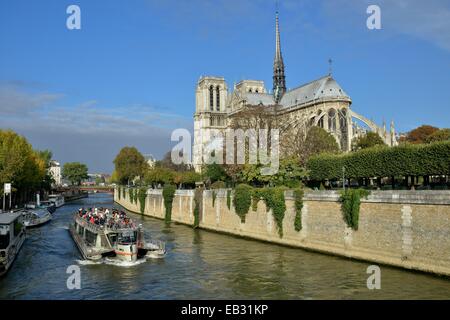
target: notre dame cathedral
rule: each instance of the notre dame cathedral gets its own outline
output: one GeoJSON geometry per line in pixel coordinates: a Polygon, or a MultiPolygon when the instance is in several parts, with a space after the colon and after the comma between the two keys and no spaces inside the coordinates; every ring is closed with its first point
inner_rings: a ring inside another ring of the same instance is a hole
{"type": "Polygon", "coordinates": [[[194,132],[193,163],[196,170],[200,170],[208,151],[208,144],[212,143],[215,132],[225,130],[231,126],[231,119],[238,117],[240,112],[247,106],[257,106],[261,108],[277,107],[275,117],[280,118],[284,128],[280,134],[289,135],[295,140],[295,136],[285,128],[319,126],[332,134],[343,151],[350,151],[352,140],[370,130],[377,133],[387,145],[393,146],[398,144],[393,123],[391,122],[389,133],[386,129],[386,125],[378,126],[374,122],[355,112],[350,108],[352,101],[350,97],[330,74],[289,90],[286,89],[285,67],[282,56],[278,13],[277,11],[275,26],[276,41],[273,68],[273,84],[272,91],[268,92],[263,81],[257,80],[243,80],[234,85],[233,91],[229,92],[224,77],[204,76],[199,79],[196,90],[196,108],[194,116],[194,132]]]}

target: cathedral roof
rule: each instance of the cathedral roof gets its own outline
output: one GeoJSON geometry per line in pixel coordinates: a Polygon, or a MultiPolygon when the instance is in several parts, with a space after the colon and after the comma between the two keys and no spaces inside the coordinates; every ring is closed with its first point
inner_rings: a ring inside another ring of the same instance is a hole
{"type": "Polygon", "coordinates": [[[332,99],[341,98],[346,100],[350,100],[350,98],[335,80],[329,75],[321,78],[313,81],[301,86],[290,90],[285,93],[282,98],[279,104],[286,108],[291,107],[296,105],[308,103],[318,99],[332,99]]]}
{"type": "MultiPolygon", "coordinates": [[[[288,91],[283,95],[279,103],[283,108],[287,108],[312,102],[316,100],[336,99],[351,100],[347,94],[337,82],[329,75],[323,77],[288,91]]],[[[259,105],[261,104],[265,106],[275,105],[276,103],[272,94],[251,92],[247,92],[242,95],[242,98],[250,105],[259,105]]]]}
{"type": "Polygon", "coordinates": [[[244,93],[243,98],[246,102],[247,104],[252,105],[259,105],[261,104],[267,106],[276,104],[275,102],[272,94],[262,93],[244,93]]]}

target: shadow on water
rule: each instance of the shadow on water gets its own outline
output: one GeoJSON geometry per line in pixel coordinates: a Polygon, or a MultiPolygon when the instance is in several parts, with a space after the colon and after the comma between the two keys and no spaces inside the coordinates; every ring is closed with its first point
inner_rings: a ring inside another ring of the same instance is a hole
{"type": "Polygon", "coordinates": [[[381,290],[368,290],[366,286],[367,277],[366,270],[370,264],[246,239],[195,229],[184,225],[173,223],[167,226],[163,220],[132,214],[133,219],[142,224],[152,237],[165,241],[168,254],[164,259],[151,259],[145,262],[129,266],[112,263],[97,264],[83,261],[67,230],[72,214],[80,207],[113,206],[112,196],[103,194],[94,194],[58,209],[50,223],[40,228],[29,231],[27,239],[10,272],[0,280],[0,299],[416,299],[450,299],[450,280],[389,267],[381,266],[381,290]],[[81,271],[81,290],[68,290],[66,284],[68,276],[66,270],[69,265],[78,265],[81,271]]]}

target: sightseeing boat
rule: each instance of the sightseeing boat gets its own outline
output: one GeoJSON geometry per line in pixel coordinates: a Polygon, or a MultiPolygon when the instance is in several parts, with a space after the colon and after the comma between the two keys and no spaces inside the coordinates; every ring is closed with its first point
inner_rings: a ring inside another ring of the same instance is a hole
{"type": "Polygon", "coordinates": [[[25,208],[28,209],[44,209],[51,213],[52,215],[56,210],[56,206],[54,202],[48,201],[41,201],[38,203],[29,203],[25,205],[25,208]]]}
{"type": "Polygon", "coordinates": [[[0,216],[0,276],[4,275],[8,271],[16,257],[22,246],[25,239],[25,228],[22,222],[22,213],[1,213],[0,216]]]}
{"type": "Polygon", "coordinates": [[[155,258],[164,257],[166,252],[164,242],[156,240],[145,240],[142,225],[136,226],[133,222],[124,212],[120,212],[116,210],[101,209],[87,210],[80,209],[77,213],[74,214],[72,223],[70,224],[69,231],[80,252],[84,259],[93,260],[99,260],[106,257],[126,261],[135,261],[142,258],[151,257],[155,258]]]}
{"type": "Polygon", "coordinates": [[[52,214],[46,209],[48,208],[37,208],[39,209],[27,210],[22,213],[23,217],[23,222],[26,228],[31,228],[40,226],[52,220],[52,214]]]}

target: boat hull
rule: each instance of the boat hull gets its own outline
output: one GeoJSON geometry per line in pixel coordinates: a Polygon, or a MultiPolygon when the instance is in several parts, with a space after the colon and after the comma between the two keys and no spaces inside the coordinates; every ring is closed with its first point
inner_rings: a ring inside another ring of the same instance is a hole
{"type": "Polygon", "coordinates": [[[0,277],[4,276],[11,269],[12,265],[16,258],[19,253],[19,252],[22,247],[26,237],[24,230],[21,233],[15,240],[8,250],[8,251],[7,255],[0,260],[0,277]]]}

